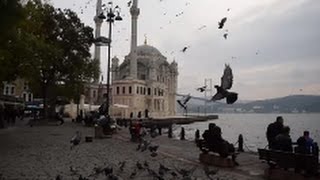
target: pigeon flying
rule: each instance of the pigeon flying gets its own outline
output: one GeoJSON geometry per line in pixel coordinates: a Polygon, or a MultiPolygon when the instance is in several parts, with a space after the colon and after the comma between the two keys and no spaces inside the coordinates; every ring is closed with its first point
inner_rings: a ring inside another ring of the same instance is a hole
{"type": "Polygon", "coordinates": [[[190,94],[186,96],[185,95],[184,99],[181,100],[177,100],[178,104],[183,108],[185,109],[188,107],[186,105],[191,98],[190,94]]]}
{"type": "Polygon", "coordinates": [[[182,51],[183,53],[187,51],[186,50],[189,48],[187,46],[183,48],[182,51]]]}
{"type": "Polygon", "coordinates": [[[127,2],[128,7],[130,7],[132,2],[133,1],[128,1],[130,2],[127,2]]]}
{"type": "Polygon", "coordinates": [[[238,96],[238,94],[233,92],[228,92],[227,90],[231,88],[233,83],[233,77],[232,70],[229,65],[226,64],[225,66],[224,73],[221,79],[221,85],[219,86],[217,85],[213,86],[217,89],[217,93],[212,97],[211,101],[215,101],[220,100],[226,98],[227,105],[228,104],[232,104],[237,100],[238,96]]]}
{"type": "Polygon", "coordinates": [[[197,91],[204,92],[206,90],[207,86],[204,86],[197,88],[197,91]]]}
{"type": "Polygon", "coordinates": [[[227,39],[228,33],[226,33],[222,36],[226,39],[227,39]]]}
{"type": "Polygon", "coordinates": [[[218,23],[219,27],[217,28],[222,29],[223,28],[226,21],[227,21],[227,17],[223,17],[225,18],[222,18],[220,22],[218,23]]]}

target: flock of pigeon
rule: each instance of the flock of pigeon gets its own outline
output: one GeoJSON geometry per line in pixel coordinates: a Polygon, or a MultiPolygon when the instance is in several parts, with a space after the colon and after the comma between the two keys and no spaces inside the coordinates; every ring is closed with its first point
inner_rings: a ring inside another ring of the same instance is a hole
{"type": "MultiPolygon", "coordinates": [[[[143,176],[150,177],[153,179],[161,180],[168,179],[164,177],[171,177],[171,179],[176,179],[180,178],[185,179],[192,179],[193,172],[196,170],[197,166],[191,168],[191,169],[172,167],[174,168],[169,168],[160,163],[159,164],[159,168],[156,170],[152,169],[148,161],[144,161],[142,164],[139,160],[135,163],[133,168],[129,168],[126,161],[121,161],[116,165],[106,165],[103,167],[94,167],[92,171],[93,172],[86,176],[81,175],[78,168],[71,166],[69,168],[72,176],[78,176],[78,180],[88,180],[94,178],[94,179],[101,175],[105,175],[105,178],[109,180],[130,179],[138,179],[143,176]],[[128,174],[128,178],[123,178],[124,174],[128,174]]],[[[149,150],[152,158],[157,156],[157,151],[160,145],[154,145],[149,141],[143,139],[141,143],[138,144],[137,151],[145,152],[145,151],[149,150]]],[[[81,140],[81,132],[77,131],[70,141],[71,145],[71,150],[76,146],[80,144],[81,140]]],[[[208,167],[204,167],[204,172],[206,176],[210,179],[218,173],[218,169],[211,170],[210,171],[208,167]]],[[[64,178],[60,175],[56,175],[56,180],[61,180],[64,178]]]]}
{"type": "MultiPolygon", "coordinates": [[[[92,173],[87,176],[81,175],[77,169],[71,166],[70,167],[70,171],[73,176],[77,176],[79,180],[84,180],[95,179],[98,177],[105,176],[105,179],[110,180],[133,179],[139,179],[143,177],[150,177],[156,180],[162,180],[170,178],[171,179],[178,179],[189,180],[193,179],[194,173],[197,168],[197,166],[192,167],[188,169],[186,168],[178,168],[174,166],[171,168],[167,167],[160,162],[158,168],[155,169],[150,166],[148,161],[144,161],[142,164],[139,160],[135,162],[134,167],[129,168],[126,161],[121,161],[116,165],[109,165],[92,168],[92,173]],[[124,177],[126,173],[127,178],[124,177]]],[[[203,171],[207,178],[211,180],[216,179],[215,175],[218,173],[219,169],[214,169],[210,170],[208,166],[204,166],[203,171]]],[[[63,177],[61,175],[57,175],[55,179],[58,180],[63,180],[63,177]]]]}

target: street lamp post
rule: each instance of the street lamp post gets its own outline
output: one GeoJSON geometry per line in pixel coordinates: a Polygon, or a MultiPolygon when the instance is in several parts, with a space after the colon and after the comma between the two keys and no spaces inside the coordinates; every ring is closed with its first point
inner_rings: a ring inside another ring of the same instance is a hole
{"type": "Polygon", "coordinates": [[[112,2],[110,2],[107,4],[111,6],[106,10],[107,14],[107,17],[105,16],[103,12],[97,17],[102,20],[106,19],[106,23],[107,21],[109,26],[109,31],[108,38],[103,37],[99,37],[96,39],[96,43],[101,46],[106,45],[108,46],[107,69],[107,91],[106,110],[106,114],[109,115],[110,99],[110,66],[111,52],[111,48],[112,28],[112,24],[116,21],[121,21],[122,19],[122,17],[120,15],[120,10],[119,6],[116,6],[114,9],[112,6],[112,2]]]}

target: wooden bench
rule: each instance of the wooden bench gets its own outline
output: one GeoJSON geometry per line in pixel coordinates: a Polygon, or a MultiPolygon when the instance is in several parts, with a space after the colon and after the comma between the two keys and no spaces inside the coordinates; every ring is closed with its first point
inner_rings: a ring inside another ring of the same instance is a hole
{"type": "Polygon", "coordinates": [[[265,161],[269,164],[271,170],[272,169],[279,168],[287,170],[294,169],[298,173],[301,169],[302,170],[306,173],[304,174],[310,175],[312,176],[317,174],[318,173],[318,169],[319,163],[318,157],[310,154],[301,154],[274,150],[262,149],[258,149],[259,157],[259,159],[265,161]]]}
{"type": "Polygon", "coordinates": [[[230,158],[224,158],[217,154],[213,153],[200,153],[199,157],[199,161],[202,163],[209,165],[217,166],[218,167],[227,167],[231,168],[236,166],[237,165],[234,160],[233,160],[230,158]]]}
{"type": "Polygon", "coordinates": [[[200,139],[196,141],[196,143],[197,145],[202,152],[199,157],[200,162],[204,163],[205,164],[223,167],[233,167],[239,165],[236,161],[236,156],[237,158],[238,153],[232,152],[227,152],[228,150],[227,144],[224,145],[226,146],[220,146],[217,148],[209,147],[209,145],[202,139],[200,139]],[[227,148],[225,149],[222,148],[227,148]]]}

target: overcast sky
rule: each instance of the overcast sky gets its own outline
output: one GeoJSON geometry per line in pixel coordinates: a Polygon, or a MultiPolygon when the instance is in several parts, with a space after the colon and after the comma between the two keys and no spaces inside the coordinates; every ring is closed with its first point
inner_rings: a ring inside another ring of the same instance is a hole
{"type": "MultiPolygon", "coordinates": [[[[230,64],[234,75],[234,82],[232,90],[239,93],[239,99],[244,100],[264,99],[295,94],[320,94],[320,0],[160,0],[139,0],[140,14],[138,21],[138,45],[143,44],[145,35],[147,36],[148,44],[158,48],[163,55],[171,62],[175,59],[179,67],[178,93],[190,93],[195,96],[204,96],[196,91],[196,87],[203,86],[205,78],[211,78],[214,84],[220,84],[220,79],[222,75],[225,63],[230,64]],[[224,30],[218,29],[218,22],[224,17],[228,18],[224,30]],[[227,41],[222,37],[227,28],[229,35],[227,41]],[[184,46],[191,46],[185,53],[180,52],[184,46]]],[[[121,6],[124,21],[114,23],[113,32],[112,56],[118,56],[122,62],[124,56],[128,54],[130,46],[131,20],[126,0],[113,0],[113,4],[121,6]]],[[[69,8],[78,13],[80,18],[88,25],[94,27],[93,18],[95,14],[96,0],[50,0],[53,5],[58,8],[69,8]]],[[[106,78],[107,58],[106,48],[102,48],[101,67],[106,78]]],[[[105,23],[102,28],[102,35],[107,36],[107,26],[105,23]]]]}

